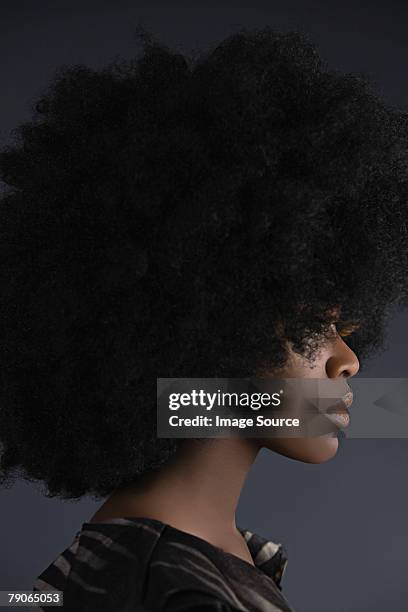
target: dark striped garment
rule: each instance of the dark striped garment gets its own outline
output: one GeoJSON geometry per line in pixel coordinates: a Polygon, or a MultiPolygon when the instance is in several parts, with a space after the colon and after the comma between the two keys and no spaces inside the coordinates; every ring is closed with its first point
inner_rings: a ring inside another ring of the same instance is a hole
{"type": "Polygon", "coordinates": [[[201,538],[187,533],[157,520],[146,518],[126,518],[97,523],[84,523],[71,545],[36,579],[34,591],[62,590],[64,594],[64,611],[127,612],[185,611],[216,612],[246,611],[251,612],[293,612],[281,592],[280,582],[287,562],[286,554],[283,547],[244,529],[239,529],[246,541],[255,565],[224,551],[201,538]]]}

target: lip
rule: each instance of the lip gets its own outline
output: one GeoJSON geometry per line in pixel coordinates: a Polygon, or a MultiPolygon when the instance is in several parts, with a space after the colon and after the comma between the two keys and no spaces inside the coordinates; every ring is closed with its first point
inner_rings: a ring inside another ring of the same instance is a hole
{"type": "Polygon", "coordinates": [[[350,422],[350,415],[348,409],[351,405],[353,401],[353,394],[351,390],[343,396],[339,402],[327,409],[326,414],[327,418],[334,424],[339,428],[343,428],[348,426],[350,422]]]}

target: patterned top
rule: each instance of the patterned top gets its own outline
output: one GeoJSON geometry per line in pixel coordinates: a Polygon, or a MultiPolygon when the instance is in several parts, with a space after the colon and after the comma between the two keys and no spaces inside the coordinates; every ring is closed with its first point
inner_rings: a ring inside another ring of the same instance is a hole
{"type": "Polygon", "coordinates": [[[63,611],[134,612],[188,612],[293,612],[281,591],[280,583],[288,559],[283,547],[247,530],[239,528],[247,543],[254,565],[235,555],[224,551],[201,538],[175,528],[158,520],[143,517],[114,519],[97,523],[84,523],[71,544],[37,579],[34,586],[35,591],[61,590],[64,594],[63,611]]]}

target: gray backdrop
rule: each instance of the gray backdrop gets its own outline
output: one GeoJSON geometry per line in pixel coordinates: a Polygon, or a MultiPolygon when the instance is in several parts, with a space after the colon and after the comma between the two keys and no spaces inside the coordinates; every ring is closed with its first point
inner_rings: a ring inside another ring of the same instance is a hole
{"type": "MultiPolygon", "coordinates": [[[[0,36],[1,96],[0,137],[6,143],[11,128],[29,114],[29,104],[43,89],[54,69],[60,64],[85,63],[94,67],[101,66],[118,55],[129,56],[135,49],[134,31],[138,21],[154,31],[165,43],[185,49],[199,48],[215,42],[242,26],[249,28],[268,25],[282,31],[297,27],[304,31],[317,43],[324,58],[335,68],[369,73],[389,103],[407,109],[406,49],[408,42],[406,31],[408,8],[401,2],[375,2],[351,3],[268,1],[234,2],[128,1],[70,2],[63,0],[57,3],[16,0],[0,4],[0,36]]],[[[263,450],[253,468],[242,495],[238,516],[239,525],[286,544],[290,559],[284,582],[287,597],[298,612],[389,612],[404,612],[408,610],[407,564],[408,560],[406,464],[408,460],[408,440],[353,440],[343,440],[339,453],[333,460],[323,465],[304,465],[263,450]]],[[[45,498],[35,486],[22,483],[0,493],[0,589],[31,589],[33,579],[71,540],[83,522],[91,516],[98,504],[88,498],[78,503],[45,498]]],[[[401,313],[392,318],[387,350],[369,362],[363,376],[407,377],[406,350],[408,335],[408,316],[401,313]]]]}

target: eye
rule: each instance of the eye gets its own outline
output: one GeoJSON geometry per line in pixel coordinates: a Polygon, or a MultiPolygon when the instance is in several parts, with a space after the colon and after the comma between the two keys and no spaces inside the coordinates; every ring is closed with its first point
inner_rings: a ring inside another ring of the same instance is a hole
{"type": "Polygon", "coordinates": [[[335,326],[338,334],[340,337],[344,338],[348,337],[359,328],[359,324],[355,323],[346,323],[342,325],[338,324],[335,326]]]}

